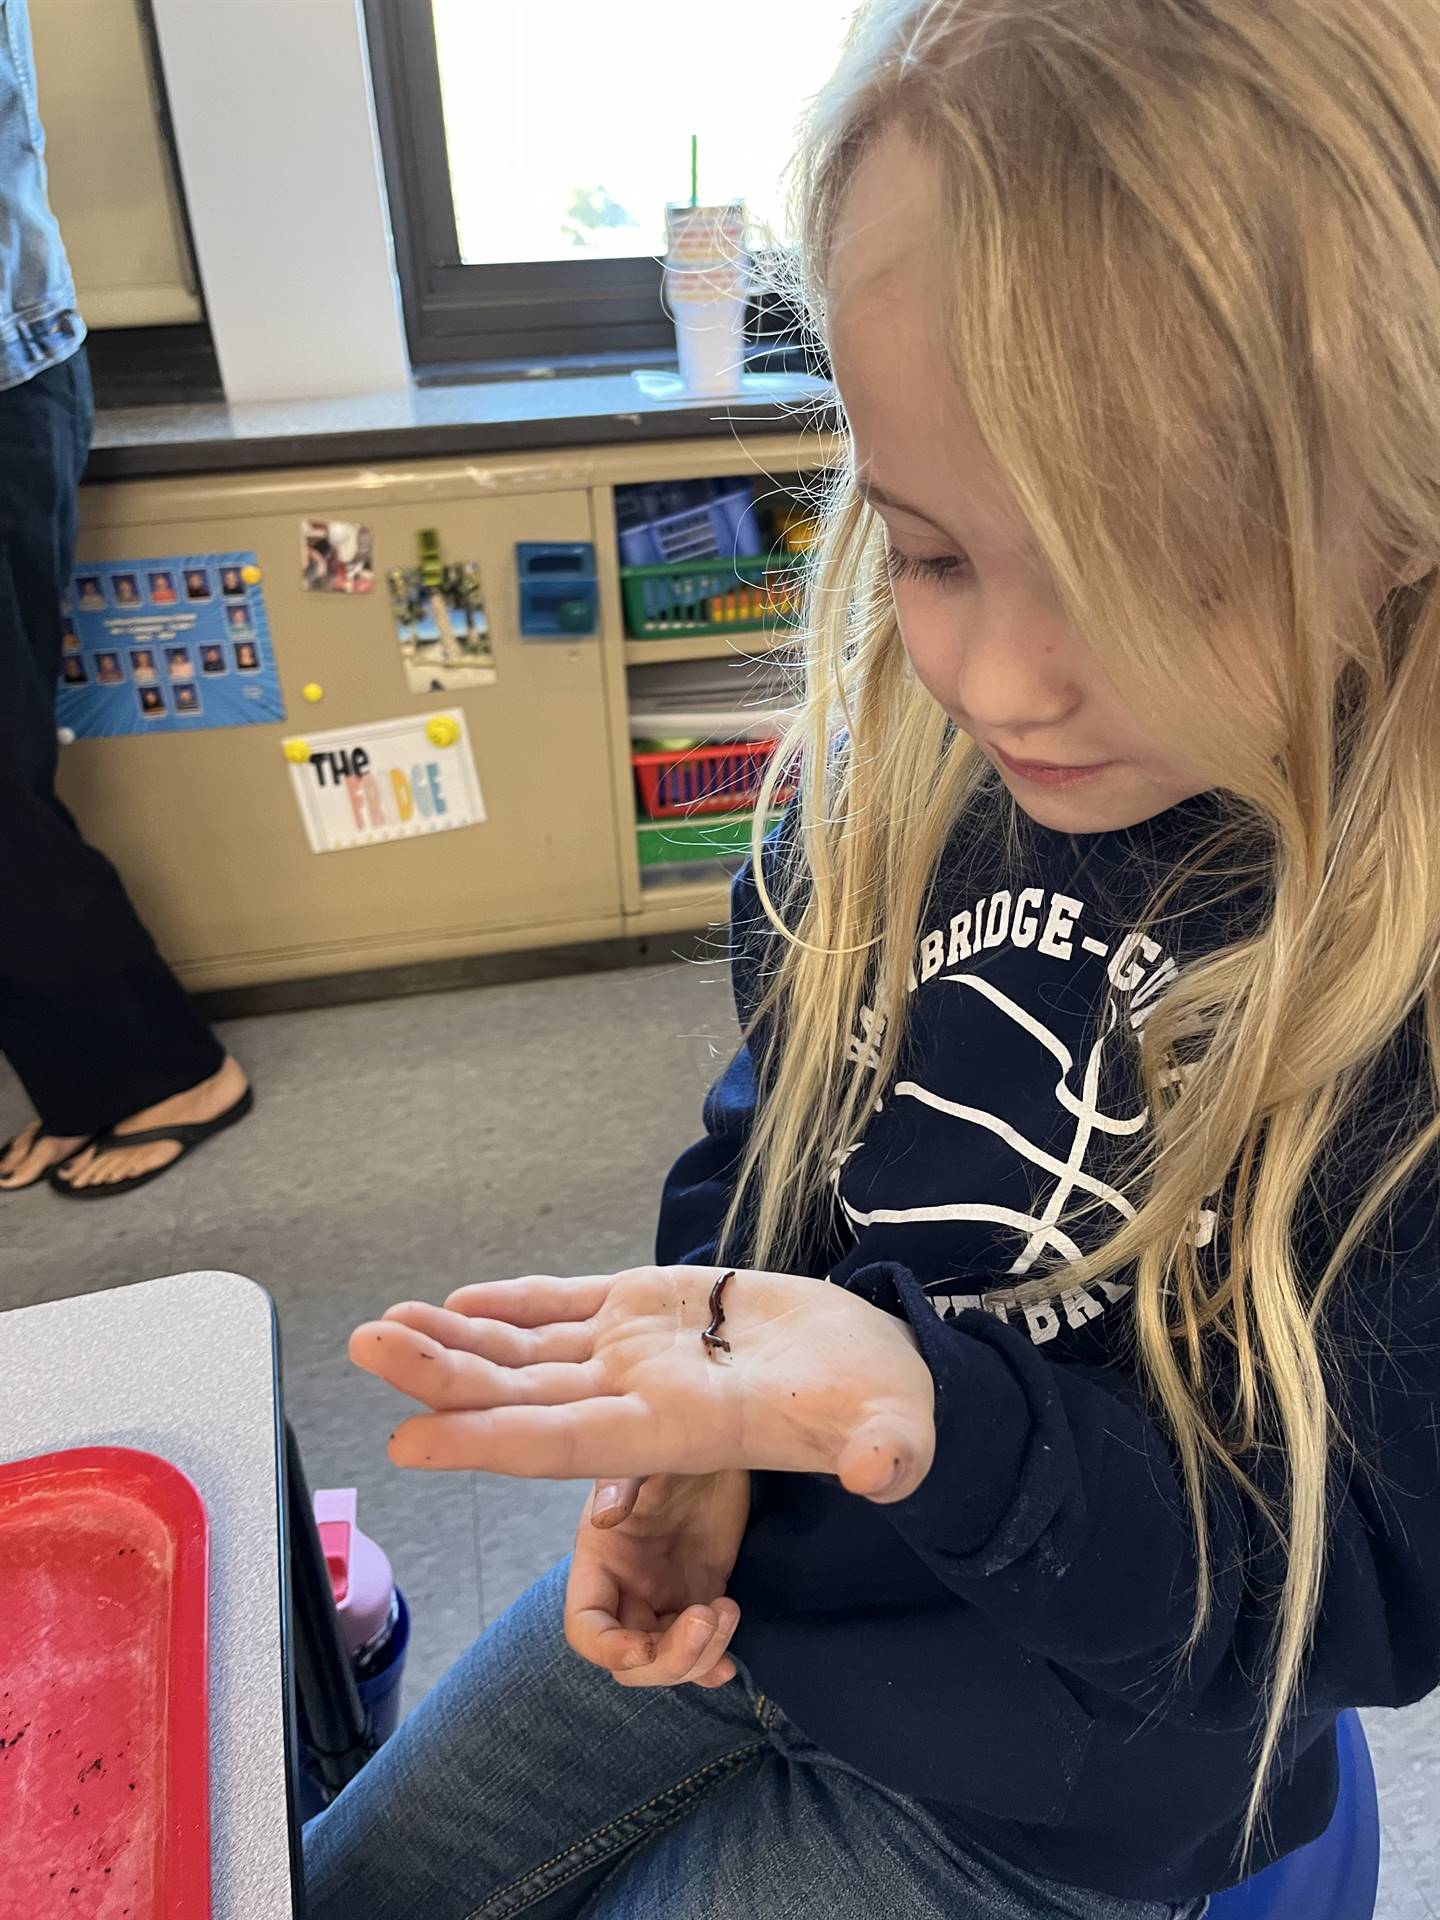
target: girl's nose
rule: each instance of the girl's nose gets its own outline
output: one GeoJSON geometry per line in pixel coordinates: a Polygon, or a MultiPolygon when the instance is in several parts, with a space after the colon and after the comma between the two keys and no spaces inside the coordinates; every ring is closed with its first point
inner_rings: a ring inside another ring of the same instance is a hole
{"type": "Polygon", "coordinates": [[[1026,619],[1022,610],[998,610],[977,620],[968,630],[958,654],[956,696],[959,708],[979,735],[1018,753],[1028,741],[1043,742],[1049,751],[1080,703],[1080,688],[1066,671],[1060,647],[1045,637],[1043,622],[1026,619]]]}

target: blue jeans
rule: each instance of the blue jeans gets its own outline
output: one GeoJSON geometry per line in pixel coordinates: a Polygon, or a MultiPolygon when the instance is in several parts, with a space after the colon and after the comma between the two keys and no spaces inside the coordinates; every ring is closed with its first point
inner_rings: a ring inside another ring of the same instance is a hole
{"type": "Polygon", "coordinates": [[[333,1805],[306,1827],[305,1853],[308,1920],[562,1920],[889,1920],[1198,1920],[1204,1908],[1125,1900],[1043,1881],[977,1847],[957,1847],[920,1804],[891,1791],[817,1748],[742,1676],[720,1689],[627,1690],[568,1650],[561,1633],[565,1564],[542,1579],[468,1651],[333,1805]]]}

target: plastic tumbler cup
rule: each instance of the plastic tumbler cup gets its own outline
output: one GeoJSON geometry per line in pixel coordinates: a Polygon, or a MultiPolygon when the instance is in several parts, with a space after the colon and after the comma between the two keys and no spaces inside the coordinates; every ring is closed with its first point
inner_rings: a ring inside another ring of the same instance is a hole
{"type": "Polygon", "coordinates": [[[666,208],[667,260],[679,267],[741,262],[744,256],[747,219],[745,201],[736,201],[693,206],[684,202],[669,203],[666,208]]]}
{"type": "Polygon", "coordinates": [[[729,394],[739,391],[744,368],[745,332],[749,279],[743,269],[726,266],[687,269],[667,267],[665,278],[666,302],[675,324],[680,375],[686,392],[694,394],[729,394]]]}

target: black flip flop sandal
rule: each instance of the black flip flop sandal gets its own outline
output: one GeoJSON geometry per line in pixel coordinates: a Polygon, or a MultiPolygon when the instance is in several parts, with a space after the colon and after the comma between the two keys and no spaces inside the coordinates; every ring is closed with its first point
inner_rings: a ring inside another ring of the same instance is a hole
{"type": "MultiPolygon", "coordinates": [[[[55,1169],[53,1164],[20,1185],[0,1184],[0,1195],[21,1193],[47,1181],[55,1169]]],[[[66,1137],[42,1124],[32,1140],[31,1147],[45,1140],[66,1137]]],[[[92,1145],[96,1136],[91,1136],[65,1156],[67,1160],[74,1157],[92,1145]]],[[[15,1135],[0,1148],[0,1160],[4,1159],[20,1135],[15,1135]]]]}
{"type": "Polygon", "coordinates": [[[208,1122],[182,1123],[123,1133],[107,1130],[88,1144],[98,1153],[153,1143],[176,1143],[182,1150],[170,1161],[156,1169],[115,1182],[76,1187],[60,1177],[58,1168],[50,1171],[48,1178],[53,1189],[63,1197],[81,1200],[109,1197],[135,1190],[167,1174],[200,1145],[245,1118],[255,1105],[253,1088],[248,1089],[224,1112],[208,1122]]]}

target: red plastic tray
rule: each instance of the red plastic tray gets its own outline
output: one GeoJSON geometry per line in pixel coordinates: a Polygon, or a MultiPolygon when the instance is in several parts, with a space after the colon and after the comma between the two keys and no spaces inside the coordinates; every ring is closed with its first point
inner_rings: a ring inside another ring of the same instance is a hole
{"type": "Polygon", "coordinates": [[[7,1644],[0,1665],[0,1920],[208,1920],[210,1905],[207,1698],[208,1521],[202,1499],[186,1475],[154,1455],[120,1447],[70,1450],[0,1467],[0,1616],[7,1644]]]}

